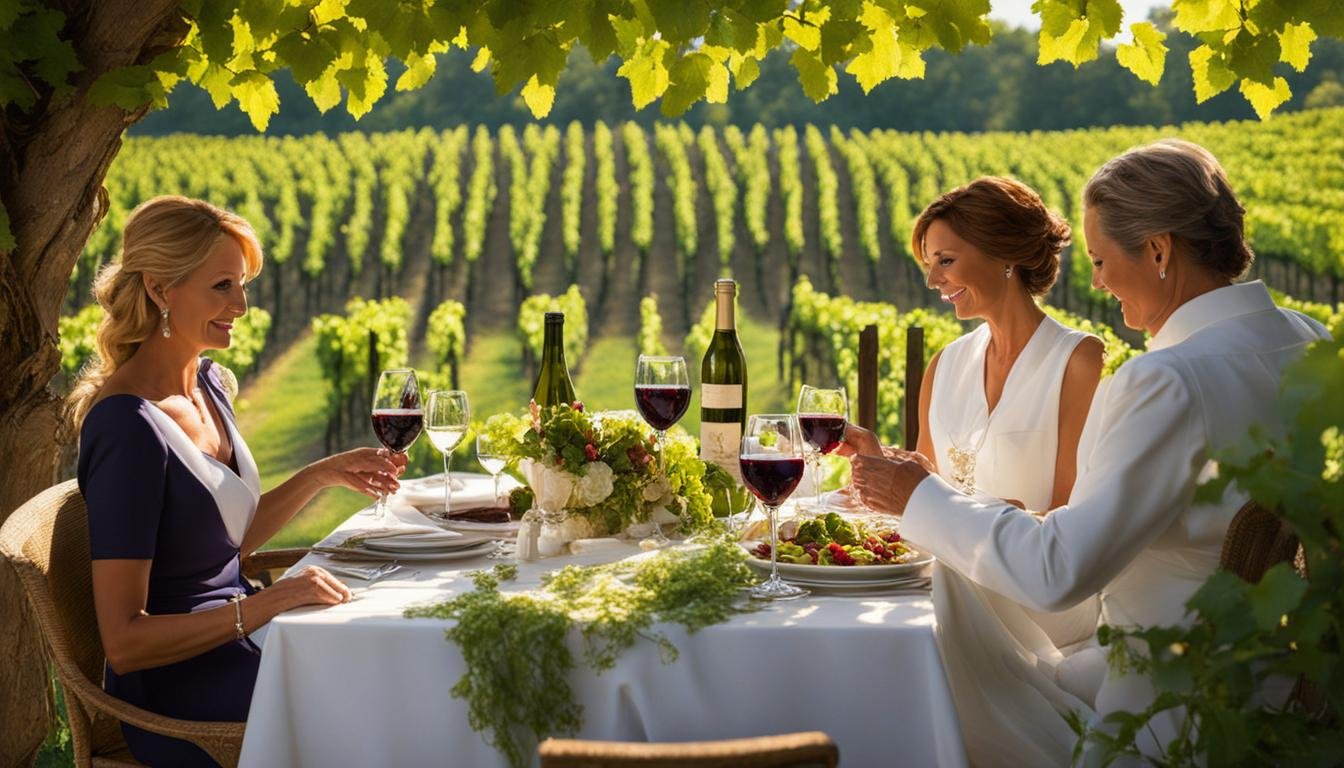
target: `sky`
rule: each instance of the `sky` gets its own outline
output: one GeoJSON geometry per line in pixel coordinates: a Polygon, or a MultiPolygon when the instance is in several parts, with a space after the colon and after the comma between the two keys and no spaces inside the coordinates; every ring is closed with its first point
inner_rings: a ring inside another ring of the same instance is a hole
{"type": "MultiPolygon", "coordinates": [[[[990,17],[1006,21],[1012,25],[1039,29],[1039,18],[1031,12],[1032,0],[990,0],[991,6],[990,17]]],[[[1119,0],[1124,10],[1121,33],[1118,38],[1129,39],[1128,29],[1130,24],[1145,20],[1150,9],[1155,6],[1170,6],[1170,0],[1119,0]]]]}

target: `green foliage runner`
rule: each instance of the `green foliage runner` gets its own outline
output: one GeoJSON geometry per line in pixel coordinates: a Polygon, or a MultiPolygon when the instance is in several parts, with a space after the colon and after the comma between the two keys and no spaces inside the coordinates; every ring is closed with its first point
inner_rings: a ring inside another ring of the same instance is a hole
{"type": "Polygon", "coordinates": [[[468,672],[450,689],[454,696],[467,700],[469,724],[516,767],[529,765],[538,742],[548,736],[574,734],[583,726],[583,712],[567,677],[576,664],[566,639],[575,628],[582,635],[582,661],[598,673],[612,668],[621,654],[641,639],[658,644],[664,663],[674,662],[679,652],[656,624],[680,624],[692,633],[753,608],[742,600],[742,588],[756,581],[740,547],[725,538],[700,546],[666,549],[649,556],[598,566],[569,566],[545,576],[540,590],[501,592],[500,582],[515,579],[516,565],[473,573],[475,589],[439,604],[406,609],[405,617],[454,620],[444,635],[461,650],[468,672]]]}

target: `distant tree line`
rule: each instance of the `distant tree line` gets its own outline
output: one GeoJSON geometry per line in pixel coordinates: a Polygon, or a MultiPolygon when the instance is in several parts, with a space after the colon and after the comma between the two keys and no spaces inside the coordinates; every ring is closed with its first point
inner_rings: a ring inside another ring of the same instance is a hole
{"type": "MultiPolygon", "coordinates": [[[[865,95],[851,78],[840,77],[838,94],[817,105],[803,94],[785,54],[778,51],[762,62],[759,80],[725,104],[697,104],[683,118],[690,126],[735,124],[745,128],[758,122],[770,127],[811,123],[863,129],[886,128],[914,131],[1054,130],[1109,125],[1150,125],[1254,118],[1250,105],[1233,89],[1196,105],[1187,60],[1198,41],[1173,29],[1159,11],[1155,20],[1168,34],[1168,65],[1158,88],[1141,82],[1116,62],[1114,49],[1103,48],[1100,58],[1077,69],[1065,63],[1037,66],[1037,33],[1022,29],[997,28],[989,46],[968,48],[956,57],[935,49],[928,54],[924,80],[889,80],[865,95]]],[[[440,56],[437,75],[421,90],[387,95],[358,123],[341,109],[321,114],[290,77],[277,77],[281,109],[266,133],[275,135],[387,130],[408,127],[446,128],[461,124],[524,125],[534,121],[518,94],[498,98],[488,74],[470,71],[471,53],[455,49],[440,56]]],[[[648,126],[660,118],[656,103],[638,112],[632,108],[627,80],[616,76],[617,60],[595,65],[585,51],[577,49],[559,83],[553,110],[542,122],[555,124],[634,121],[648,126]]],[[[216,112],[203,90],[184,86],[173,93],[170,108],[151,114],[131,129],[131,134],[154,135],[183,131],[208,134],[247,135],[256,133],[235,104],[216,112]]],[[[1344,43],[1328,38],[1313,43],[1311,65],[1304,74],[1279,65],[1294,95],[1283,111],[1344,104],[1344,43]]]]}

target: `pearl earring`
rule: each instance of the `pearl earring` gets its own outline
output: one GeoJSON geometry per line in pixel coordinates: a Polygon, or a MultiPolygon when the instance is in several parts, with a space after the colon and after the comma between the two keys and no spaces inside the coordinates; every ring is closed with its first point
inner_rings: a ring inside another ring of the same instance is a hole
{"type": "Polygon", "coordinates": [[[1006,279],[1011,279],[1012,275],[1012,265],[1006,267],[1004,271],[1004,275],[1006,279]]]}
{"type": "Polygon", "coordinates": [[[162,334],[164,338],[169,338],[171,335],[169,324],[169,309],[165,307],[161,310],[162,326],[162,334]]]}

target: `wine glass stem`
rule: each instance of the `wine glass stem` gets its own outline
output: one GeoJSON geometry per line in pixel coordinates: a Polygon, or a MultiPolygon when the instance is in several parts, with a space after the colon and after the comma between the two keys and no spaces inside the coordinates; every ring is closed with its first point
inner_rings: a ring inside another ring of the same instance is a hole
{"type": "Polygon", "coordinates": [[[812,469],[814,485],[814,502],[818,509],[821,505],[821,471],[822,455],[819,451],[813,455],[812,464],[812,469]]]}
{"type": "Polygon", "coordinates": [[[777,565],[777,534],[776,527],[777,505],[766,505],[770,535],[771,571],[770,582],[775,582],[779,580],[777,565]]]}
{"type": "Polygon", "coordinates": [[[451,506],[451,493],[452,495],[450,468],[451,452],[443,452],[444,466],[445,488],[444,516],[449,517],[451,506]]]}
{"type": "Polygon", "coordinates": [[[493,473],[494,497],[497,501],[499,497],[499,486],[500,472],[495,472],[497,473],[493,473]]]}
{"type": "Polygon", "coordinates": [[[665,462],[664,458],[666,430],[657,430],[658,456],[658,467],[661,474],[665,475],[665,462]]]}

